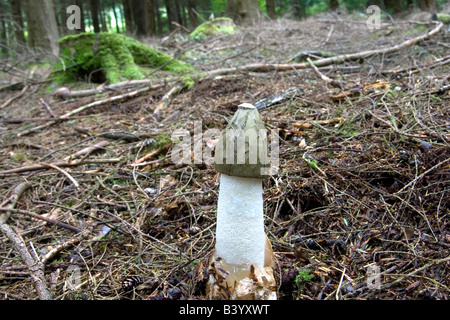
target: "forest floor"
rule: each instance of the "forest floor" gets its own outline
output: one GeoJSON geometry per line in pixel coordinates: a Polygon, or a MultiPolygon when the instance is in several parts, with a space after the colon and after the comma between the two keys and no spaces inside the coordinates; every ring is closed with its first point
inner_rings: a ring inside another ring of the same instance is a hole
{"type": "MultiPolygon", "coordinates": [[[[263,181],[266,229],[277,259],[278,295],[280,300],[297,299],[450,299],[450,156],[449,33],[445,25],[435,36],[397,51],[319,68],[320,72],[345,86],[337,89],[310,69],[261,72],[241,72],[203,79],[177,95],[162,112],[162,119],[156,119],[152,111],[173,84],[129,98],[92,108],[30,134],[21,134],[32,127],[48,123],[53,113],[58,116],[91,102],[128,91],[108,91],[102,95],[60,101],[53,98],[46,88],[48,83],[30,86],[23,95],[1,110],[3,120],[0,124],[0,207],[6,208],[17,199],[7,224],[22,238],[32,256],[38,256],[45,268],[45,279],[55,299],[205,299],[208,258],[214,249],[219,174],[208,164],[175,165],[171,158],[170,138],[175,129],[194,131],[194,123],[200,121],[203,131],[212,128],[222,130],[242,102],[254,103],[296,87],[296,94],[278,104],[259,110],[269,130],[278,129],[280,135],[279,172],[263,181]],[[72,167],[61,166],[81,150],[96,145],[101,147],[90,153],[81,153],[82,162],[72,167]],[[65,223],[56,225],[32,217],[32,213],[65,223]],[[16,187],[28,182],[26,190],[14,199],[16,187]],[[147,165],[138,166],[136,161],[147,154],[147,165]],[[37,169],[30,172],[29,166],[41,164],[37,169]],[[84,231],[78,233],[67,225],[84,231]]],[[[184,38],[146,39],[146,43],[173,55],[181,54],[199,70],[205,72],[226,67],[236,67],[256,63],[285,64],[301,52],[316,51],[345,54],[390,47],[425,33],[436,25],[416,23],[409,18],[374,31],[369,30],[363,18],[329,14],[301,21],[283,20],[242,29],[238,33],[197,42],[184,38]]],[[[34,299],[38,297],[27,266],[8,238],[0,233],[0,299],[34,299]]],[[[0,101],[4,101],[21,91],[2,91],[0,101]]]]}

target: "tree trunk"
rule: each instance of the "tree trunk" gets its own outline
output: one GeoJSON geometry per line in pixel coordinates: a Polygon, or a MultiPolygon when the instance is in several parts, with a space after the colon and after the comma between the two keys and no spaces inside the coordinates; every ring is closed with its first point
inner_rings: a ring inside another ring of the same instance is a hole
{"type": "Polygon", "coordinates": [[[100,0],[92,0],[91,2],[90,0],[91,11],[93,28],[95,33],[99,33],[100,31],[99,12],[99,10],[100,0]]]}
{"type": "Polygon", "coordinates": [[[101,23],[101,28],[102,32],[108,32],[108,27],[105,10],[104,9],[104,3],[100,2],[100,4],[99,9],[100,7],[99,15],[101,23]]]}
{"type": "Polygon", "coordinates": [[[234,10],[232,16],[235,17],[237,23],[242,24],[248,25],[252,25],[258,22],[261,17],[259,7],[259,0],[228,0],[228,9],[234,10]]]}
{"type": "Polygon", "coordinates": [[[302,19],[306,18],[306,9],[305,4],[303,0],[291,0],[292,6],[294,10],[295,15],[299,18],[302,19]]]}
{"type": "Polygon", "coordinates": [[[329,0],[329,7],[330,11],[335,11],[339,9],[339,1],[337,0],[329,0]]]}
{"type": "Polygon", "coordinates": [[[119,33],[120,33],[119,23],[118,16],[116,10],[115,2],[113,0],[112,2],[112,10],[114,18],[116,25],[116,32],[119,33]]]}
{"type": "Polygon", "coordinates": [[[276,19],[275,2],[275,0],[266,0],[266,8],[268,15],[270,19],[276,19]]]}
{"type": "Polygon", "coordinates": [[[145,13],[146,27],[146,34],[148,35],[152,35],[156,34],[155,12],[155,1],[153,0],[147,0],[145,13]]]}
{"type": "Polygon", "coordinates": [[[155,19],[156,17],[157,32],[158,34],[162,34],[163,32],[164,26],[159,8],[159,0],[154,0],[154,5],[155,3],[154,9],[155,19]]]}
{"type": "Polygon", "coordinates": [[[131,0],[130,5],[131,3],[131,13],[133,18],[135,31],[136,31],[136,35],[141,36],[145,36],[147,32],[146,23],[146,17],[145,13],[147,10],[147,2],[142,0],[131,0]]]}
{"type": "Polygon", "coordinates": [[[168,21],[169,30],[171,30],[171,31],[175,29],[175,27],[172,23],[172,21],[178,22],[179,24],[179,16],[175,0],[164,0],[167,12],[168,19],[167,23],[168,21]]]}
{"type": "Polygon", "coordinates": [[[436,9],[436,0],[419,0],[419,8],[423,11],[427,11],[433,13],[435,13],[436,9]]]}
{"type": "Polygon", "coordinates": [[[125,20],[126,28],[126,32],[129,34],[133,34],[134,32],[133,17],[130,2],[130,0],[122,0],[123,7],[125,20]]]}
{"type": "Polygon", "coordinates": [[[196,12],[195,0],[188,0],[187,6],[188,8],[189,19],[192,29],[196,28],[199,25],[197,17],[196,12]]]}
{"type": "Polygon", "coordinates": [[[14,31],[17,43],[19,46],[25,44],[24,27],[22,15],[21,4],[20,0],[10,0],[11,9],[11,13],[13,18],[14,24],[14,31]]]}
{"type": "Polygon", "coordinates": [[[8,57],[9,54],[8,49],[9,46],[8,45],[7,32],[6,21],[2,19],[0,22],[0,43],[1,53],[0,57],[4,58],[8,57]]]}
{"type": "Polygon", "coordinates": [[[50,0],[27,0],[27,19],[28,31],[33,30],[33,36],[31,46],[43,48],[51,52],[54,56],[59,56],[59,50],[58,41],[59,37],[52,1],[50,0]]]}
{"type": "Polygon", "coordinates": [[[393,14],[397,14],[403,12],[404,8],[403,7],[403,0],[385,0],[386,7],[391,9],[393,10],[393,14]]]}

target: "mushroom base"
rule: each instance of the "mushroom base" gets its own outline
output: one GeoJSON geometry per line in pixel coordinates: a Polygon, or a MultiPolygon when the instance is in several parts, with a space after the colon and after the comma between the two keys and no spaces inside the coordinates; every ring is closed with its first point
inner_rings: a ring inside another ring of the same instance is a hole
{"type": "Polygon", "coordinates": [[[275,258],[268,238],[266,236],[265,263],[263,267],[259,267],[252,264],[248,265],[241,265],[229,264],[223,259],[214,253],[211,259],[208,270],[209,276],[207,287],[207,292],[210,300],[277,300],[276,284],[276,280],[273,272],[275,263],[275,258]]]}

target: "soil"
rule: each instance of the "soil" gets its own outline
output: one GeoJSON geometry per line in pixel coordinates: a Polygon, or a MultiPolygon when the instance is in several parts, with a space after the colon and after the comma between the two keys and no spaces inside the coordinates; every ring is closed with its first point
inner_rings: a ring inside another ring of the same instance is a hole
{"type": "MultiPolygon", "coordinates": [[[[3,118],[0,128],[0,202],[6,207],[15,187],[26,181],[32,186],[20,196],[15,208],[45,216],[89,232],[80,234],[61,226],[51,224],[15,211],[6,223],[22,237],[29,251],[42,258],[59,245],[78,237],[80,241],[64,248],[45,263],[46,280],[55,299],[119,299],[154,300],[205,299],[208,260],[214,249],[219,174],[207,163],[176,164],[172,160],[169,139],[177,128],[193,132],[195,123],[200,122],[203,130],[224,128],[241,102],[254,103],[297,87],[299,94],[259,111],[269,130],[279,130],[279,171],[263,181],[266,229],[277,259],[278,295],[280,300],[363,299],[450,299],[450,181],[448,44],[449,34],[444,27],[438,34],[419,44],[388,54],[321,68],[323,74],[344,84],[346,88],[337,88],[322,80],[311,69],[264,73],[244,72],[199,80],[190,88],[178,93],[157,120],[153,114],[157,104],[174,84],[127,99],[98,106],[30,134],[20,136],[26,129],[49,122],[52,116],[39,99],[44,100],[57,117],[93,101],[125,93],[136,88],[108,91],[100,96],[63,100],[54,100],[46,82],[32,84],[25,94],[0,111],[3,118]],[[87,164],[61,168],[66,174],[52,168],[12,173],[4,171],[42,163],[53,164],[63,162],[78,151],[106,140],[107,145],[81,158],[87,164]],[[138,159],[151,153],[142,167],[134,165],[138,159]],[[132,135],[138,139],[117,138],[118,133],[132,135]],[[73,270],[79,270],[78,278],[73,278],[73,270]],[[447,56],[441,64],[434,62],[447,56]]],[[[301,21],[281,20],[241,29],[239,33],[208,38],[201,42],[190,40],[181,32],[164,39],[145,39],[145,43],[174,56],[181,56],[202,72],[254,63],[287,63],[303,51],[321,51],[343,54],[393,46],[424,33],[434,25],[404,20],[371,32],[362,18],[328,14],[301,21]]],[[[37,299],[32,278],[22,258],[5,236],[0,234],[0,299],[37,299]]],[[[1,91],[1,101],[5,101],[21,91],[1,91]]],[[[93,88],[99,84],[76,84],[93,88]]],[[[12,81],[8,72],[1,79],[12,81]]],[[[204,148],[214,141],[203,141],[204,148]]]]}

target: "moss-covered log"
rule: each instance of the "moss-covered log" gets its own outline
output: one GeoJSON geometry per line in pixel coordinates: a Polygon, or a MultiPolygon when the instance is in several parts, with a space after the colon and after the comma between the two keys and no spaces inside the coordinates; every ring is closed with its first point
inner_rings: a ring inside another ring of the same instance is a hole
{"type": "Polygon", "coordinates": [[[227,34],[231,34],[237,32],[237,28],[232,19],[224,17],[220,18],[217,18],[213,20],[205,22],[197,27],[189,36],[190,39],[197,40],[201,40],[210,36],[214,35],[227,34]]]}
{"type": "Polygon", "coordinates": [[[127,80],[135,80],[144,78],[144,74],[143,67],[150,68],[159,68],[162,70],[177,73],[188,73],[193,71],[193,67],[190,64],[174,59],[170,56],[147,46],[129,37],[119,34],[101,33],[99,34],[87,33],[68,36],[60,39],[59,43],[61,51],[61,59],[55,66],[51,77],[59,83],[67,83],[87,79],[93,82],[105,82],[114,83],[127,80]]]}

